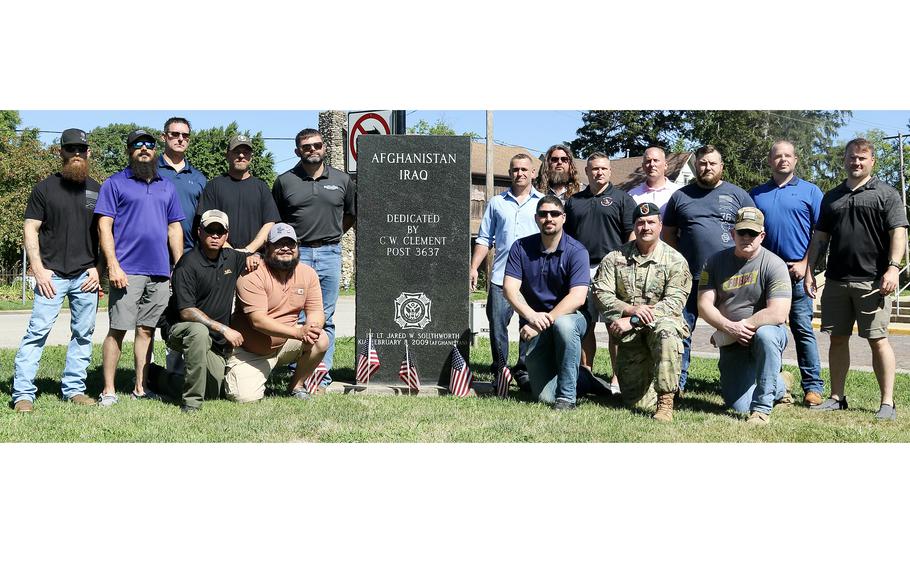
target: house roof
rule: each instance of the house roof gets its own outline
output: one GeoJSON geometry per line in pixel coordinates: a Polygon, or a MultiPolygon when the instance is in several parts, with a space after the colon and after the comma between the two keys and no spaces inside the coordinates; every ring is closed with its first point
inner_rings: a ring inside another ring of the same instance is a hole
{"type": "MultiPolygon", "coordinates": [[[[526,148],[518,146],[510,146],[495,144],[493,146],[493,172],[495,177],[505,178],[509,179],[509,171],[510,161],[513,156],[519,153],[524,153],[530,156],[534,157],[534,153],[530,150],[526,148]]],[[[471,143],[471,176],[477,175],[486,176],[486,142],[472,142],[471,143]]],[[[539,170],[540,163],[539,161],[534,165],[536,170],[539,170]]]]}

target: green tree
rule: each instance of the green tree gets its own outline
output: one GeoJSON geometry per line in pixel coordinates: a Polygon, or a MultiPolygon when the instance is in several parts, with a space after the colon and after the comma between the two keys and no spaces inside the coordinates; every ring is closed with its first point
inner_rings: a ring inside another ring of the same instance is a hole
{"type": "Polygon", "coordinates": [[[44,146],[39,139],[37,130],[27,130],[19,134],[5,135],[0,140],[0,265],[9,268],[21,259],[22,231],[25,208],[32,189],[37,182],[56,171],[60,164],[59,155],[44,146]]]}
{"type": "Polygon", "coordinates": [[[576,157],[585,157],[596,151],[614,155],[620,154],[640,157],[649,146],[655,145],[668,148],[686,132],[686,117],[684,111],[657,111],[653,110],[639,111],[626,110],[616,111],[592,110],[582,114],[583,125],[576,132],[578,138],[568,143],[576,157]]]}
{"type": "Polygon", "coordinates": [[[8,110],[0,110],[0,144],[15,135],[15,131],[21,121],[18,111],[8,110]]]}
{"type": "MultiPolygon", "coordinates": [[[[873,145],[876,162],[873,171],[873,175],[900,190],[901,182],[900,153],[897,139],[885,140],[888,134],[878,129],[872,129],[858,134],[856,138],[865,138],[873,145]]],[[[844,168],[844,158],[847,140],[838,143],[831,148],[825,164],[828,173],[825,179],[825,190],[831,189],[841,183],[847,177],[844,168]]],[[[904,145],[904,180],[910,180],[910,139],[904,145]]]]}
{"type": "MultiPolygon", "coordinates": [[[[424,135],[457,136],[458,134],[450,124],[446,123],[443,119],[439,118],[432,126],[425,120],[421,119],[413,126],[407,128],[407,134],[424,135]]],[[[461,134],[463,136],[468,136],[473,139],[478,139],[482,137],[473,131],[468,131],[461,134]]]]}

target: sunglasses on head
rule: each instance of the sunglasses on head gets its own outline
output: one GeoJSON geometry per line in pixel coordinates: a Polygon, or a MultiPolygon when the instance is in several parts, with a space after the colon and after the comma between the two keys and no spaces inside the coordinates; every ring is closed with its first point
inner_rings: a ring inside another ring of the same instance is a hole
{"type": "Polygon", "coordinates": [[[542,219],[549,218],[557,218],[563,215],[564,212],[557,210],[541,210],[537,212],[537,216],[542,219]]]}
{"type": "Polygon", "coordinates": [[[323,142],[316,142],[318,143],[306,144],[301,144],[299,147],[302,151],[321,150],[324,146],[323,142]]]}
{"type": "Polygon", "coordinates": [[[73,154],[80,153],[86,153],[89,147],[85,145],[73,144],[67,144],[62,147],[65,152],[73,154]]]}
{"type": "Polygon", "coordinates": [[[753,238],[758,236],[760,233],[747,229],[741,229],[735,231],[738,236],[744,237],[748,236],[753,238]]]}
{"type": "Polygon", "coordinates": [[[144,140],[140,140],[132,143],[130,147],[133,149],[141,149],[139,148],[153,149],[156,147],[156,143],[154,141],[144,140]]]}
{"type": "Polygon", "coordinates": [[[166,133],[169,138],[174,139],[182,138],[188,141],[190,137],[190,133],[174,132],[168,132],[166,133]]]}

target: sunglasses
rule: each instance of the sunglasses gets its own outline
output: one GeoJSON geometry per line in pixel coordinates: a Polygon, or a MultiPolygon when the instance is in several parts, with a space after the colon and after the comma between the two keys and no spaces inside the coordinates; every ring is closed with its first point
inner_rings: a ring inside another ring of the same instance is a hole
{"type": "Polygon", "coordinates": [[[551,157],[549,158],[549,162],[554,163],[569,163],[571,158],[564,156],[561,157],[551,157]]]}
{"type": "Polygon", "coordinates": [[[301,144],[299,147],[301,151],[321,150],[324,145],[321,141],[317,143],[307,144],[301,144]]]}
{"type": "Polygon", "coordinates": [[[153,149],[156,147],[156,143],[153,141],[141,140],[133,143],[129,146],[133,149],[141,149],[139,148],[153,149]]]}
{"type": "Polygon", "coordinates": [[[224,235],[227,233],[227,229],[217,224],[212,224],[215,226],[203,227],[203,231],[208,234],[213,236],[217,236],[219,237],[224,235]]]}
{"type": "Polygon", "coordinates": [[[176,139],[181,138],[187,140],[191,139],[190,138],[190,133],[174,132],[166,132],[167,136],[172,139],[176,139]]]}
{"type": "Polygon", "coordinates": [[[537,216],[542,219],[551,218],[557,218],[563,216],[564,212],[556,210],[542,210],[537,212],[537,216]]]}
{"type": "Polygon", "coordinates": [[[65,152],[73,154],[80,153],[87,153],[89,147],[85,145],[71,144],[65,144],[62,148],[65,152]]]}
{"type": "Polygon", "coordinates": [[[737,230],[735,231],[738,236],[744,237],[748,236],[749,237],[753,237],[753,238],[757,237],[760,233],[751,230],[745,229],[740,229],[742,230],[737,230]]]}

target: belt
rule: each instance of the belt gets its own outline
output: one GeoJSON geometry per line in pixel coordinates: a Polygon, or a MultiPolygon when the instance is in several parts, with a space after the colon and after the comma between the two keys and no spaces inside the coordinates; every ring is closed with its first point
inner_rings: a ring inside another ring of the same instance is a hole
{"type": "Polygon", "coordinates": [[[334,240],[329,240],[327,239],[311,241],[305,241],[301,239],[298,239],[299,246],[304,247],[313,248],[340,243],[340,239],[334,240]]]}

